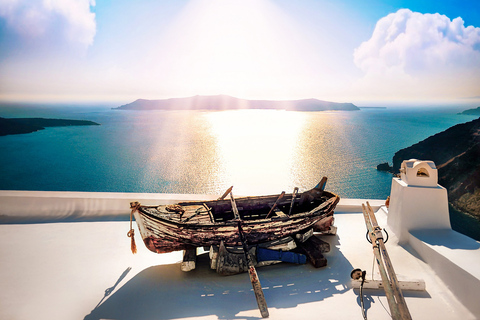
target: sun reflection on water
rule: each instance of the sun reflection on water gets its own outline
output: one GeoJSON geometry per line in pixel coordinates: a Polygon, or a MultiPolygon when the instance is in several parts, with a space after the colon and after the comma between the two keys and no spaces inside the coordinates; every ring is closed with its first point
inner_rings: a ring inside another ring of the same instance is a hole
{"type": "Polygon", "coordinates": [[[148,116],[140,114],[141,126],[137,125],[133,128],[127,128],[131,134],[126,135],[131,141],[127,144],[135,146],[135,160],[141,172],[138,182],[140,187],[151,192],[186,193],[216,193],[225,184],[219,171],[217,150],[215,140],[211,133],[209,124],[205,121],[201,112],[179,111],[181,112],[150,112],[148,116]]]}
{"type": "Polygon", "coordinates": [[[335,190],[337,182],[349,176],[349,168],[356,158],[355,151],[358,148],[352,143],[351,134],[351,126],[347,120],[348,115],[337,112],[318,112],[314,113],[309,113],[308,118],[305,122],[301,132],[299,133],[298,146],[294,155],[297,160],[293,168],[294,183],[301,188],[310,188],[320,181],[322,176],[328,176],[328,190],[335,190]]]}
{"type": "Polygon", "coordinates": [[[294,171],[295,156],[298,152],[293,152],[298,146],[299,135],[304,127],[306,119],[305,113],[276,110],[233,110],[205,114],[215,140],[221,175],[227,186],[233,184],[235,193],[244,195],[255,194],[278,193],[284,189],[289,188],[293,189],[294,171]]]}
{"type": "Polygon", "coordinates": [[[352,118],[351,114],[340,112],[305,112],[278,110],[243,110],[210,111],[184,111],[132,113],[129,119],[135,122],[135,126],[125,128],[120,143],[136,147],[121,153],[135,158],[135,168],[125,168],[122,172],[137,171],[135,180],[125,179],[125,188],[134,184],[139,191],[152,192],[212,194],[221,194],[233,184],[235,195],[250,195],[273,194],[283,191],[291,192],[295,186],[303,190],[314,187],[324,175],[329,178],[327,189],[340,194],[360,193],[356,186],[365,184],[369,177],[371,164],[367,161],[376,151],[370,147],[371,138],[352,118]],[[139,119],[132,119],[134,115],[139,119]]]}

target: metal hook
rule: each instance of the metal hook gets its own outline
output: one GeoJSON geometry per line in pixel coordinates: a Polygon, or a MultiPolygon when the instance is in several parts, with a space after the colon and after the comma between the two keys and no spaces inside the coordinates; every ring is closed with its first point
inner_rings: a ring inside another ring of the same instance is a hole
{"type": "MultiPolygon", "coordinates": [[[[384,241],[385,245],[387,243],[389,239],[389,235],[385,228],[381,229],[384,231],[386,235],[386,239],[384,241]]],[[[372,244],[372,243],[369,237],[369,233],[367,230],[366,234],[366,238],[369,243],[372,244]]]]}

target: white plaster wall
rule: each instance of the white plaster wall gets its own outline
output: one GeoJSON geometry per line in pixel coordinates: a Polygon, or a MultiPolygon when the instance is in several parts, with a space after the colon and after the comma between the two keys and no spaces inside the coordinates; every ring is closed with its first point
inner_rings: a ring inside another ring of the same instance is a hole
{"type": "Polygon", "coordinates": [[[437,187],[421,187],[408,185],[402,180],[398,178],[393,178],[392,183],[389,211],[387,222],[390,227],[398,237],[400,243],[404,243],[408,242],[409,236],[409,231],[419,229],[451,229],[448,208],[448,203],[447,192],[445,188],[437,184],[437,187]]]}
{"type": "Polygon", "coordinates": [[[128,219],[130,214],[130,202],[137,201],[143,204],[151,205],[175,203],[181,201],[190,201],[206,199],[214,199],[218,197],[214,195],[157,194],[145,193],[113,193],[91,192],[55,192],[33,191],[0,191],[0,223],[42,222],[65,221],[117,220],[122,219],[128,219]]]}

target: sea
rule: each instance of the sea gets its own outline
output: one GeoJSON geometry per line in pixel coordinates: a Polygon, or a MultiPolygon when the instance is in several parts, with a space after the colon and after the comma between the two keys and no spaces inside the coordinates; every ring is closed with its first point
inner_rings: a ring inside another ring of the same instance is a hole
{"type": "Polygon", "coordinates": [[[385,162],[391,163],[395,152],[425,139],[454,125],[472,120],[478,117],[458,114],[466,107],[408,107],[362,108],[358,111],[337,111],[305,112],[280,110],[172,111],[140,111],[112,109],[110,105],[13,105],[5,104],[0,107],[0,117],[35,117],[90,120],[101,124],[97,126],[52,127],[32,133],[0,137],[0,190],[84,191],[98,192],[171,193],[221,194],[231,185],[235,195],[258,195],[291,192],[296,187],[305,190],[314,187],[324,176],[328,177],[327,189],[345,198],[386,199],[390,192],[392,177],[391,173],[376,171],[376,165],[385,162]]]}

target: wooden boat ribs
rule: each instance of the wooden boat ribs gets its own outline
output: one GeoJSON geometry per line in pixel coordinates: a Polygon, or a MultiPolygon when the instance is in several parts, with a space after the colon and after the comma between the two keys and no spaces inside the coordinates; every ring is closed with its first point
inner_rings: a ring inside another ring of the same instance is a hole
{"type": "MultiPolygon", "coordinates": [[[[208,247],[212,245],[219,245],[221,241],[230,246],[240,246],[241,242],[238,232],[238,221],[234,216],[231,205],[230,200],[210,200],[212,201],[183,202],[179,203],[176,211],[171,211],[172,205],[167,209],[165,205],[155,206],[144,206],[138,204],[134,215],[142,237],[147,248],[155,253],[164,253],[181,250],[186,250],[195,247],[208,247]]],[[[270,217],[266,218],[278,198],[279,195],[237,198],[236,201],[241,219],[241,226],[249,244],[253,245],[281,238],[312,228],[314,224],[325,217],[333,215],[333,211],[339,200],[338,196],[330,192],[315,188],[301,194],[301,196],[295,197],[291,194],[287,194],[280,200],[270,217]]]]}

